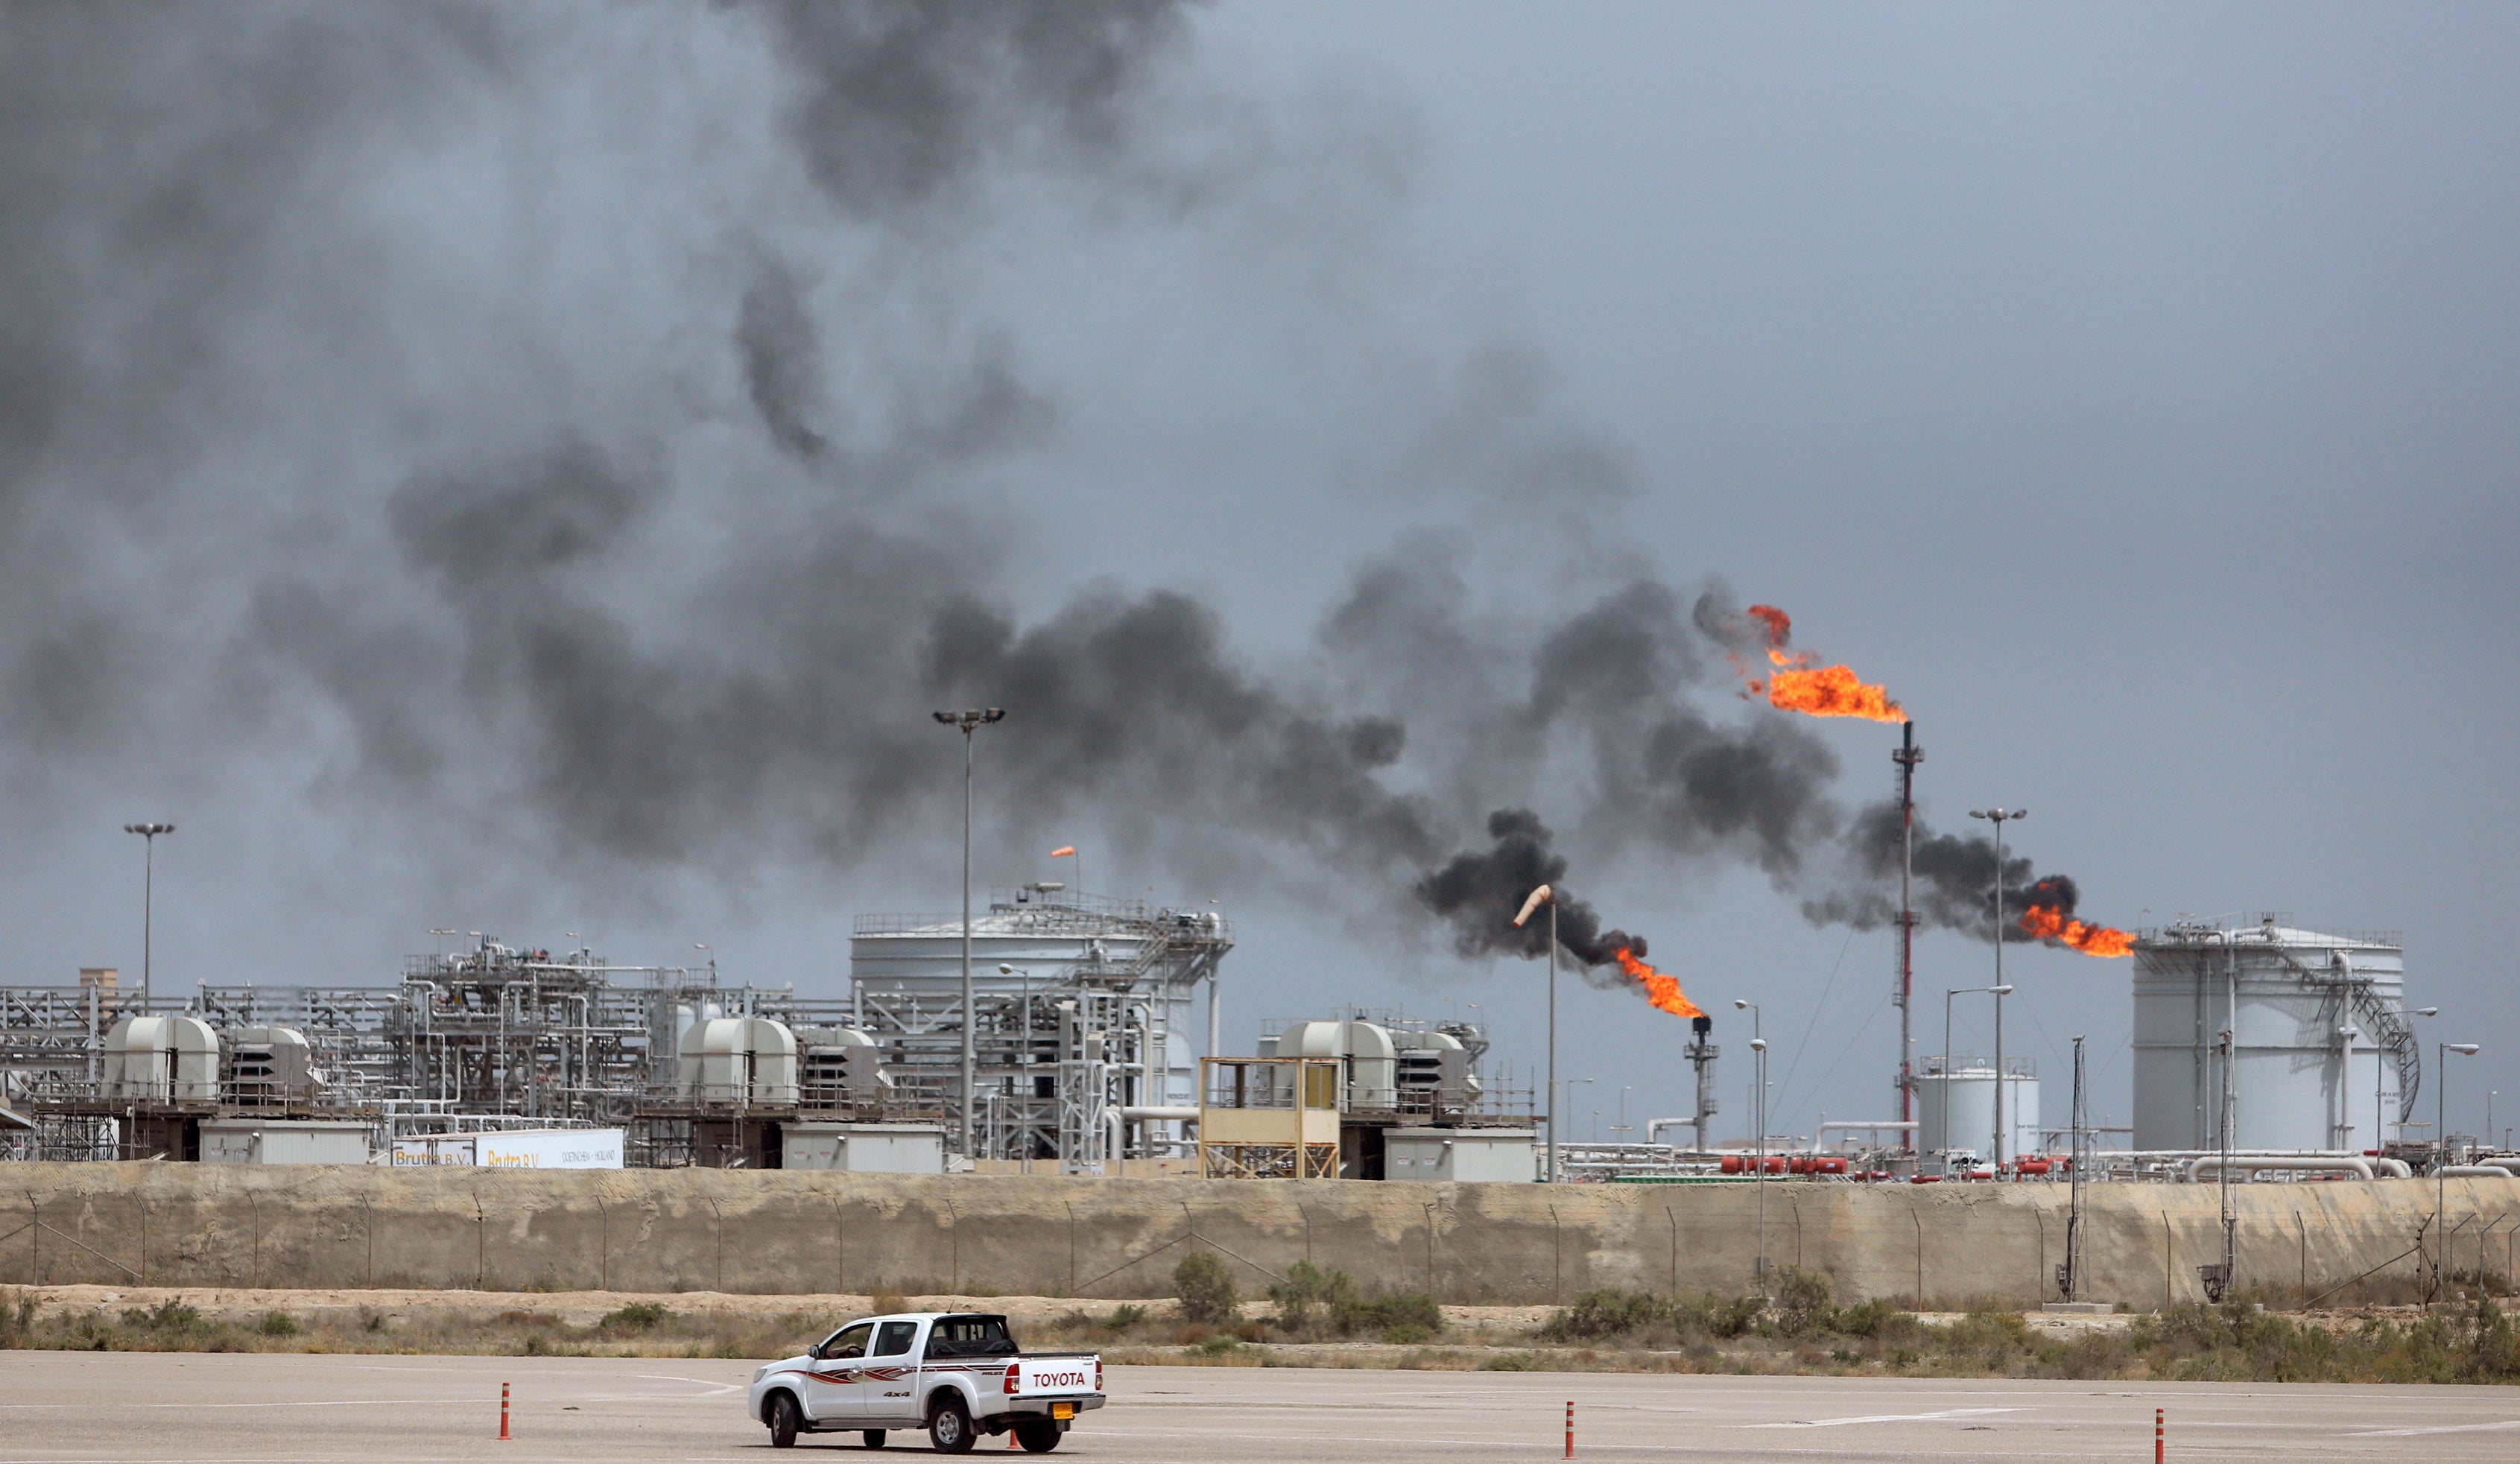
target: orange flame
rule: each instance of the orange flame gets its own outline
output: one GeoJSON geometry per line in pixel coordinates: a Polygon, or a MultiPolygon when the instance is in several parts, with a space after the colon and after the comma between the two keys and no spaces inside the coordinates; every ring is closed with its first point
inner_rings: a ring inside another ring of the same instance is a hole
{"type": "Polygon", "coordinates": [[[2054,908],[2033,906],[2022,916],[2020,926],[2036,937],[2056,942],[2094,957],[2113,957],[2131,955],[2134,939],[2129,932],[2066,917],[2054,908]]]}
{"type": "Polygon", "coordinates": [[[1810,652],[1786,652],[1791,631],[1790,617],[1778,607],[1752,604],[1746,613],[1766,626],[1769,644],[1766,655],[1776,671],[1763,680],[1741,669],[1751,694],[1763,694],[1775,708],[1817,716],[1853,717],[1902,724],[1909,720],[1901,705],[1890,698],[1884,687],[1863,683],[1848,665],[1819,666],[1810,652]]]}
{"type": "Polygon", "coordinates": [[[1616,960],[1624,972],[1642,987],[1649,1003],[1658,1009],[1678,1016],[1691,1018],[1701,1017],[1706,1014],[1684,995],[1676,978],[1660,971],[1635,955],[1628,948],[1622,947],[1615,952],[1616,960]]]}

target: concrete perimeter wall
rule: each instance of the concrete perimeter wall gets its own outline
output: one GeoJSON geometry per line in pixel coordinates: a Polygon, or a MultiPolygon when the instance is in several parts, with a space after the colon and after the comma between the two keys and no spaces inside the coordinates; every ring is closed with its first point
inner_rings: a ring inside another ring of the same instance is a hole
{"type": "MultiPolygon", "coordinates": [[[[1747,1289],[1758,1245],[1761,1201],[1754,1185],[1577,1185],[1086,1179],[1011,1176],[927,1176],[713,1171],[528,1172],[122,1163],[0,1166],[0,1283],[863,1293],[1048,1295],[1118,1300],[1169,1295],[1169,1271],[1193,1245],[1221,1252],[1249,1295],[1299,1260],[1344,1270],[1371,1287],[1429,1291],[1448,1303],[1551,1303],[1601,1286],[1735,1295],[1747,1289]]],[[[2054,1184],[1881,1185],[1781,1183],[1766,1186],[1766,1224],[1773,1261],[1827,1276],[1840,1298],[2048,1300],[2065,1242],[2068,1190],[2054,1184]]],[[[2235,1185],[2243,1284],[2322,1290],[2408,1252],[2435,1208],[2430,1181],[2235,1185]]],[[[2201,1297],[2194,1267],[2220,1259],[2214,1186],[2092,1185],[2091,1296],[2146,1309],[2201,1297]]],[[[2453,1268],[2507,1271],[2520,1222],[2520,1180],[2458,1179],[2448,1187],[2453,1268]]],[[[2388,1263],[2380,1275],[2416,1275],[2420,1260],[2388,1263]]]]}

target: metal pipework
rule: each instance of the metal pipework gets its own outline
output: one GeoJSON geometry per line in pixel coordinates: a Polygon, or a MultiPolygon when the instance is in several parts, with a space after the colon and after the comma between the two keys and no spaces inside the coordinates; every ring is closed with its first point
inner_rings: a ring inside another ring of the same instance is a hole
{"type": "Polygon", "coordinates": [[[2190,1161],[2186,1169],[2186,1177],[2192,1182],[2201,1181],[2209,1173],[2226,1179],[2231,1172],[2252,1173],[2268,1170],[2313,1171],[2333,1173],[2350,1172],[2368,1181],[2376,1177],[2373,1161],[2358,1155],[2209,1155],[2190,1161]]]}

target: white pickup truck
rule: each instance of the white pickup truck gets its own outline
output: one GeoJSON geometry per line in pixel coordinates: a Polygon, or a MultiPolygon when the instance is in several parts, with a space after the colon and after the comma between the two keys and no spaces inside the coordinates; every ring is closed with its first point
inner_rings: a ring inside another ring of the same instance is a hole
{"type": "Polygon", "coordinates": [[[887,1431],[924,1428],[938,1452],[957,1453],[971,1449],[978,1436],[1012,1433],[1023,1448],[1037,1453],[1054,1449],[1078,1413],[1103,1405],[1102,1362],[1095,1353],[1024,1354],[1018,1351],[1004,1314],[924,1311],[854,1320],[799,1355],[769,1364],[757,1371],[747,1397],[750,1416],[768,1427],[774,1447],[791,1447],[799,1433],[858,1431],[869,1448],[882,1447],[887,1431]]]}

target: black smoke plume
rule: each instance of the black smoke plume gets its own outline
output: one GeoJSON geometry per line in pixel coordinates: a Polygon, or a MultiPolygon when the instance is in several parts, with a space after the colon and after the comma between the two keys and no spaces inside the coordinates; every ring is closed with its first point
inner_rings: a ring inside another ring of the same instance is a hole
{"type": "MultiPolygon", "coordinates": [[[[1995,936],[1997,855],[1990,837],[1935,833],[1920,818],[1913,832],[1912,898],[1922,927],[1950,930],[1991,943],[1995,936]]],[[[1894,801],[1866,806],[1852,821],[1843,848],[1837,886],[1802,901],[1803,914],[1817,924],[1848,924],[1865,931],[1896,924],[1901,848],[1900,806],[1894,801]]],[[[2006,849],[2002,869],[2004,941],[2025,942],[2037,939],[2019,926],[2021,914],[2034,905],[2050,909],[2069,918],[2076,914],[2080,890],[2070,875],[2037,875],[2033,861],[2006,849]]]]}
{"type": "MultiPolygon", "coordinates": [[[[1411,540],[1360,568],[1309,645],[1260,662],[1207,600],[1179,590],[1057,583],[1028,615],[1003,586],[1040,575],[1024,517],[1077,511],[1030,486],[1070,424],[1073,396],[986,290],[1013,259],[1066,241],[1095,266],[1197,228],[1186,255],[1316,262],[1380,232],[1411,150],[1357,108],[1287,144],[1265,111],[1198,79],[1182,7],[1159,0],[553,7],[273,4],[0,7],[0,775],[21,826],[160,787],[275,825],[286,801],[341,847],[394,850],[406,887],[362,892],[396,914],[560,901],[667,909],[692,885],[745,897],[785,873],[829,901],[832,872],[902,865],[906,883],[937,874],[960,803],[960,751],[927,718],[935,707],[1006,706],[983,737],[982,834],[1001,850],[1103,837],[1148,878],[1238,899],[1290,893],[1383,936],[1443,923],[1465,957],[1537,955],[1545,931],[1508,923],[1534,885],[1559,887],[1559,939],[1589,971],[1642,945],[1569,893],[1546,807],[1586,868],[1641,858],[1687,872],[1754,866],[1822,918],[1880,924],[1877,821],[1835,800],[1836,755],[1814,724],[1738,700],[1723,658],[1741,617],[1723,589],[1679,588],[1630,565],[1586,603],[1500,617],[1439,544],[1411,540]]],[[[1553,407],[1531,361],[1484,351],[1386,435],[1414,444],[1404,464],[1356,453],[1395,486],[1508,499],[1550,532],[1638,491],[1631,453],[1553,407]]],[[[1918,853],[1939,924],[1983,923],[1970,843],[1928,840],[1918,853]]],[[[1346,320],[1356,301],[1292,267],[1258,304],[1273,337],[1289,308],[1346,320]]],[[[316,850],[252,894],[315,881],[316,850]]],[[[1145,581],[1187,572],[1141,550],[1145,581]]]]}
{"type": "Polygon", "coordinates": [[[1506,809],[1491,813],[1486,826],[1492,843],[1487,849],[1462,852],[1417,883],[1418,901],[1449,924],[1457,952],[1466,957],[1515,956],[1537,958],[1547,954],[1551,922],[1545,909],[1517,928],[1511,921],[1531,893],[1542,884],[1551,885],[1558,945],[1588,968],[1612,964],[1622,948],[1644,959],[1646,939],[1618,929],[1604,930],[1598,912],[1562,884],[1568,861],[1552,849],[1552,834],[1531,810],[1506,809]]]}

